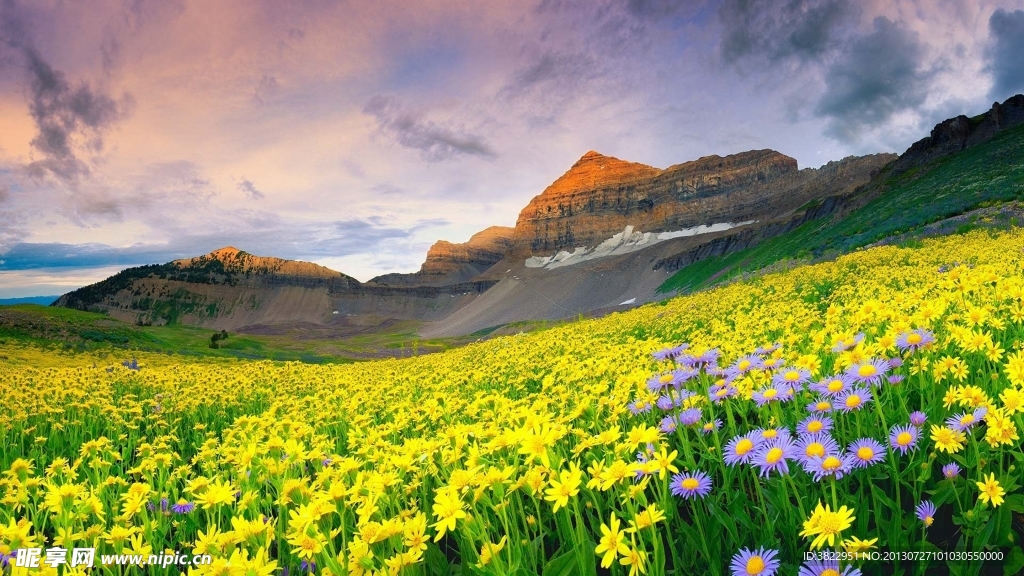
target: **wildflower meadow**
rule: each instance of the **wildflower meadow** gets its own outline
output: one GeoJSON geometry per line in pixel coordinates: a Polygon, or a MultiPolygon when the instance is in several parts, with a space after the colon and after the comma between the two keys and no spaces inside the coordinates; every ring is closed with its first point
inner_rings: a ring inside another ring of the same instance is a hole
{"type": "MultiPolygon", "coordinates": [[[[14,564],[20,548],[90,546],[107,553],[176,551],[212,555],[212,564],[190,567],[188,573],[224,575],[315,574],[662,575],[825,576],[888,573],[1016,574],[1024,565],[1021,546],[1024,384],[1024,231],[981,231],[902,246],[884,246],[615,314],[418,357],[337,365],[193,359],[154,354],[120,357],[58,352],[9,343],[0,345],[0,557],[5,574],[37,573],[14,564]]],[[[92,573],[146,573],[145,567],[94,567],[92,573]]],[[[85,570],[43,563],[38,572],[74,574],[85,570]]]]}

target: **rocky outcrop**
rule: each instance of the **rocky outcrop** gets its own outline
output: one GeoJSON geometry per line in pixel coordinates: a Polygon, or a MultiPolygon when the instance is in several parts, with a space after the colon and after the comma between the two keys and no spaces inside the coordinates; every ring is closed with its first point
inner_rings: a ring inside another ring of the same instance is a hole
{"type": "Polygon", "coordinates": [[[289,260],[273,257],[256,256],[231,246],[226,246],[199,257],[177,260],[170,263],[183,271],[205,271],[215,275],[218,271],[226,276],[241,275],[250,277],[269,276],[287,276],[305,278],[337,278],[355,282],[355,280],[341,273],[313,263],[289,260]]]}
{"type": "Polygon", "coordinates": [[[424,263],[418,272],[411,274],[387,274],[371,279],[371,283],[394,286],[438,286],[469,281],[482,273],[499,261],[507,254],[512,244],[513,227],[493,226],[475,234],[466,243],[453,243],[442,240],[438,241],[429,249],[424,263]]]}
{"type": "Polygon", "coordinates": [[[312,263],[256,256],[232,247],[224,247],[203,256],[154,265],[126,269],[98,283],[84,287],[62,296],[52,305],[106,313],[121,320],[142,324],[176,323],[232,330],[251,325],[289,324],[297,322],[327,324],[344,314],[381,315],[397,319],[424,319],[443,315],[491,287],[496,281],[453,282],[440,286],[389,286],[360,282],[339,272],[312,263]]]}
{"type": "Polygon", "coordinates": [[[771,218],[823,197],[862,185],[896,156],[880,155],[848,158],[817,169],[799,170],[795,159],[771,150],[757,150],[723,157],[709,156],[662,170],[589,152],[533,201],[520,213],[515,229],[512,255],[517,258],[553,254],[558,251],[597,245],[630,226],[645,232],[666,232],[724,223],[732,223],[771,218]]]}
{"type": "Polygon", "coordinates": [[[928,136],[912,144],[893,166],[892,172],[894,176],[926,164],[940,157],[955,153],[988,140],[1002,130],[1024,123],[1024,95],[1018,94],[1001,103],[995,102],[990,110],[972,118],[962,115],[948,119],[936,125],[928,136]]]}

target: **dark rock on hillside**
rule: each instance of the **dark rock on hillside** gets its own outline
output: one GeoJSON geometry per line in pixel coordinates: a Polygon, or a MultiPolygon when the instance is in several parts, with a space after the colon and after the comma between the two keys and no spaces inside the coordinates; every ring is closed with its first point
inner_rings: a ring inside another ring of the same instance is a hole
{"type": "Polygon", "coordinates": [[[1018,94],[1001,103],[995,102],[990,110],[972,118],[962,115],[943,121],[936,125],[928,136],[912,144],[893,166],[892,175],[897,175],[928,163],[940,157],[955,153],[991,139],[997,132],[1024,123],[1024,95],[1018,94]]]}

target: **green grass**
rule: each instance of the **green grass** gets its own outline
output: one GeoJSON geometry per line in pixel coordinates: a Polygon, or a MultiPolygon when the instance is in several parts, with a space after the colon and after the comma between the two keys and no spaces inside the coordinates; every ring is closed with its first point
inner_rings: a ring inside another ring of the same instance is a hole
{"type": "MultiPolygon", "coordinates": [[[[229,333],[229,337],[218,341],[216,349],[210,347],[211,337],[220,330],[176,324],[157,326],[140,326],[120,321],[103,314],[67,308],[48,307],[30,304],[0,307],[0,343],[11,341],[37,345],[49,349],[62,349],[68,351],[142,351],[191,356],[296,361],[311,363],[342,363],[379,357],[406,357],[446,350],[488,336],[481,332],[461,337],[425,339],[417,336],[418,322],[407,321],[376,331],[338,337],[312,337],[298,329],[294,332],[271,335],[229,333]]],[[[546,327],[547,323],[521,323],[520,330],[527,331],[546,327]]]]}
{"type": "Polygon", "coordinates": [[[790,232],[764,241],[751,248],[723,256],[709,258],[682,268],[659,287],[659,292],[691,292],[790,260],[820,260],[835,256],[892,236],[917,230],[927,225],[982,206],[1024,199],[1024,125],[1000,133],[989,141],[894,177],[885,177],[866,190],[864,194],[877,193],[877,197],[837,222],[829,218],[809,222],[790,232]]]}
{"type": "Polygon", "coordinates": [[[323,353],[316,348],[323,343],[318,341],[300,342],[280,338],[232,334],[226,339],[218,342],[219,348],[210,348],[211,337],[216,330],[180,325],[138,327],[97,313],[28,304],[24,305],[5,306],[0,312],[0,341],[11,341],[38,345],[47,348],[60,348],[71,351],[119,350],[130,351],[144,351],[202,357],[244,358],[248,359],[297,360],[313,363],[335,362],[350,362],[354,360],[342,354],[323,353]]]}

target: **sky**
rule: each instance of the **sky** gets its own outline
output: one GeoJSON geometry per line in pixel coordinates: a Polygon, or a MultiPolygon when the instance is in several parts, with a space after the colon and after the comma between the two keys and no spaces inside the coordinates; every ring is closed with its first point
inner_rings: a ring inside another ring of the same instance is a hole
{"type": "Polygon", "coordinates": [[[1024,88],[1024,0],[646,0],[364,1],[0,0],[0,297],[58,294],[101,279],[125,267],[203,254],[229,244],[255,254],[318,262],[364,281],[381,273],[415,271],[438,238],[460,243],[488,225],[513,226],[520,210],[588,150],[661,168],[709,155],[770,148],[796,158],[801,167],[815,167],[850,155],[903,151],[944,118],[980,113],[1024,88]]]}

